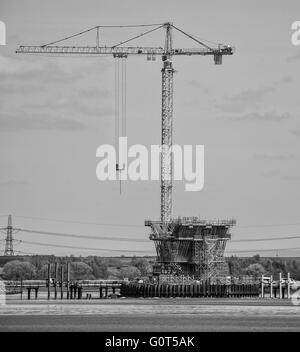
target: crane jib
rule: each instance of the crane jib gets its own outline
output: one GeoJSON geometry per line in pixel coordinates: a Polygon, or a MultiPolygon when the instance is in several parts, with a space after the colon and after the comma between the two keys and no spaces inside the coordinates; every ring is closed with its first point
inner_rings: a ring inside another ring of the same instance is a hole
{"type": "MultiPolygon", "coordinates": [[[[35,54],[74,54],[109,55],[116,55],[114,56],[123,55],[157,55],[161,56],[166,54],[164,49],[159,47],[102,47],[80,46],[20,46],[15,52],[24,54],[28,53],[35,54]]],[[[217,48],[212,50],[204,48],[172,49],[168,55],[189,55],[187,56],[196,55],[231,55],[234,53],[234,49],[232,47],[220,48],[222,49],[217,48]]]]}

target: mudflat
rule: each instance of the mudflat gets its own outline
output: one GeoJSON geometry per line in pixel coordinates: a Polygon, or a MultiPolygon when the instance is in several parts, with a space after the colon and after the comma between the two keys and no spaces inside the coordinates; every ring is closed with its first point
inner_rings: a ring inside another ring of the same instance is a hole
{"type": "Polygon", "coordinates": [[[151,331],[156,332],[169,331],[300,331],[300,306],[294,306],[290,300],[268,299],[213,299],[209,298],[201,299],[168,298],[166,299],[133,299],[97,300],[27,301],[9,300],[6,305],[0,306],[0,331],[151,331]]]}

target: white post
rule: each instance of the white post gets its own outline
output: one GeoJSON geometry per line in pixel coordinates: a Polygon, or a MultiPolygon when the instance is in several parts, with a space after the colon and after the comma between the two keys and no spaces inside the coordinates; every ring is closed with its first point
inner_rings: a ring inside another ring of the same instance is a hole
{"type": "Polygon", "coordinates": [[[270,279],[270,298],[273,298],[273,277],[271,274],[270,279]]]}
{"type": "Polygon", "coordinates": [[[290,274],[289,272],[287,277],[288,279],[287,294],[287,298],[290,299],[290,274]]]}
{"type": "Polygon", "coordinates": [[[264,280],[263,282],[264,278],[264,275],[262,275],[261,280],[261,297],[264,298],[264,280]]]}
{"type": "Polygon", "coordinates": [[[282,299],[282,273],[279,273],[279,298],[282,299]]]}

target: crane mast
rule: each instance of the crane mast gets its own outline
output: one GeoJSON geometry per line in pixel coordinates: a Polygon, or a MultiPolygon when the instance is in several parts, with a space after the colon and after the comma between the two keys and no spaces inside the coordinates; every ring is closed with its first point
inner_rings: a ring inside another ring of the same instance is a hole
{"type": "Polygon", "coordinates": [[[165,49],[165,55],[162,56],[163,63],[162,74],[162,115],[161,144],[162,148],[161,157],[161,222],[164,224],[168,223],[171,219],[172,213],[172,204],[173,168],[171,148],[173,143],[173,80],[174,70],[172,64],[172,58],[171,54],[172,50],[172,28],[169,23],[165,25],[166,30],[165,49]]]}

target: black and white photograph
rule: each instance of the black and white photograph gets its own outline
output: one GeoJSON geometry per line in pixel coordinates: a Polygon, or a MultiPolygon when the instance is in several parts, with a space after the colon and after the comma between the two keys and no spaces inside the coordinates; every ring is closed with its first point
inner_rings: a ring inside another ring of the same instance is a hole
{"type": "MultiPolygon", "coordinates": [[[[62,332],[93,332],[99,348],[104,351],[121,351],[182,348],[199,351],[207,333],[244,332],[300,332],[300,4],[299,0],[160,0],[0,0],[0,338],[9,332],[47,333],[62,332]]],[[[222,341],[213,335],[209,338],[221,345],[222,341]]]]}

